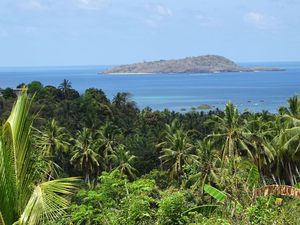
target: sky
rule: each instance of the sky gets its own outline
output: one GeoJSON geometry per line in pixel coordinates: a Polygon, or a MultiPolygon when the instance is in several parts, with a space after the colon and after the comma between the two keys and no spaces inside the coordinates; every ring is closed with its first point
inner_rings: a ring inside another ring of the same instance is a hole
{"type": "Polygon", "coordinates": [[[300,61],[300,0],[172,0],[31,0],[0,0],[0,66],[47,66],[54,65],[58,66],[75,65],[111,65],[163,59],[172,59],[209,54],[216,54],[224,56],[238,62],[300,61]]]}

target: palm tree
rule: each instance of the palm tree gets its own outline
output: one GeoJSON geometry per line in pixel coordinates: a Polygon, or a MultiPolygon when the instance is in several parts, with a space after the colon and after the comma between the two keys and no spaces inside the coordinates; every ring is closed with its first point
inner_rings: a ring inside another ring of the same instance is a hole
{"type": "Polygon", "coordinates": [[[131,155],[129,151],[126,151],[125,146],[121,144],[122,145],[119,145],[114,153],[110,156],[114,163],[115,167],[115,169],[119,170],[121,173],[122,174],[127,176],[128,178],[133,179],[136,177],[137,170],[133,167],[133,163],[137,158],[136,156],[132,155],[131,155]]]}
{"type": "Polygon", "coordinates": [[[97,175],[99,164],[100,157],[98,153],[97,152],[97,143],[93,141],[93,135],[91,131],[87,128],[85,128],[81,131],[78,131],[77,135],[73,149],[73,155],[71,159],[71,163],[76,167],[83,171],[85,179],[85,181],[89,183],[90,181],[91,176],[96,175],[97,175]]]}
{"type": "Polygon", "coordinates": [[[172,134],[177,132],[177,130],[182,129],[182,126],[178,120],[179,119],[174,119],[170,124],[166,124],[165,127],[165,133],[163,135],[167,133],[168,134],[172,134]]]}
{"type": "Polygon", "coordinates": [[[176,178],[181,182],[181,177],[184,173],[184,166],[190,163],[197,162],[198,158],[194,151],[195,149],[193,145],[189,143],[188,132],[183,131],[181,128],[175,131],[175,133],[170,133],[168,126],[167,128],[166,136],[164,141],[157,145],[157,147],[162,149],[160,158],[163,165],[167,166],[169,173],[171,179],[176,178]]]}
{"type": "Polygon", "coordinates": [[[121,134],[121,130],[117,127],[112,124],[113,123],[107,122],[99,129],[99,131],[97,133],[97,138],[99,143],[101,155],[104,161],[104,165],[105,169],[111,169],[110,157],[109,156],[114,153],[115,149],[117,146],[118,145],[117,140],[117,136],[121,134]]]}
{"type": "Polygon", "coordinates": [[[72,88],[72,84],[69,80],[65,79],[64,79],[62,83],[60,84],[58,88],[61,90],[64,96],[64,98],[67,98],[69,90],[72,88]]]}
{"type": "Polygon", "coordinates": [[[276,135],[271,142],[271,146],[275,154],[273,164],[275,172],[275,177],[277,178],[277,182],[281,183],[282,182],[290,184],[294,184],[297,183],[297,178],[299,178],[300,174],[298,170],[299,166],[300,166],[299,162],[300,158],[300,120],[294,118],[291,120],[283,120],[289,115],[285,113],[282,117],[278,117],[278,121],[280,121],[280,127],[278,124],[277,126],[279,130],[276,135]]]}
{"type": "Polygon", "coordinates": [[[282,115],[286,114],[285,115],[296,119],[300,119],[300,100],[298,96],[294,96],[288,100],[288,107],[282,107],[279,109],[279,113],[282,115]]]}
{"type": "Polygon", "coordinates": [[[72,193],[75,187],[74,182],[77,178],[65,178],[47,181],[43,175],[37,171],[37,161],[35,158],[35,150],[31,144],[31,134],[32,118],[29,113],[31,102],[24,90],[13,108],[9,117],[2,127],[0,138],[0,224],[18,224],[22,225],[29,224],[42,224],[47,221],[56,219],[61,217],[67,207],[68,202],[64,195],[68,195],[72,193]]]}
{"type": "Polygon", "coordinates": [[[218,176],[220,172],[221,166],[221,160],[218,153],[214,147],[211,141],[207,139],[202,140],[204,141],[198,141],[195,147],[196,147],[199,163],[194,164],[194,166],[195,170],[189,175],[189,182],[192,183],[192,188],[200,190],[202,192],[205,184],[213,184],[217,183],[219,179],[218,176]]]}
{"type": "Polygon", "coordinates": [[[277,179],[276,183],[285,183],[293,185],[297,183],[297,178],[300,175],[298,169],[300,165],[299,163],[300,157],[299,146],[299,142],[298,140],[297,146],[293,145],[290,145],[290,140],[285,131],[286,130],[282,130],[282,131],[279,135],[275,137],[271,143],[272,148],[274,149],[275,155],[273,163],[272,162],[273,167],[272,171],[275,171],[275,178],[277,179]]]}
{"type": "Polygon", "coordinates": [[[278,119],[280,122],[280,126],[278,126],[279,133],[275,137],[272,142],[272,146],[276,152],[274,163],[275,167],[275,176],[279,182],[283,181],[293,185],[293,184],[297,183],[297,179],[300,175],[298,169],[300,165],[299,163],[300,157],[300,100],[297,95],[288,100],[288,108],[280,108],[280,115],[281,115],[278,119]]]}
{"type": "Polygon", "coordinates": [[[62,152],[67,150],[70,144],[66,141],[68,137],[64,128],[59,126],[58,125],[55,119],[52,119],[46,126],[44,131],[41,131],[36,129],[36,132],[34,136],[35,140],[36,146],[41,149],[45,157],[49,160],[49,164],[51,173],[48,177],[52,177],[55,170],[56,165],[54,161],[55,158],[61,158],[61,154],[62,152]],[[60,157],[57,156],[60,155],[60,157]]]}
{"type": "Polygon", "coordinates": [[[130,93],[124,92],[118,92],[114,97],[112,103],[118,107],[121,108],[127,106],[125,105],[129,105],[134,104],[132,103],[134,102],[130,101],[130,97],[131,97],[130,93]]]}
{"type": "Polygon", "coordinates": [[[216,127],[216,133],[209,135],[209,138],[212,138],[216,144],[220,146],[222,151],[222,160],[224,161],[226,157],[234,157],[238,156],[242,154],[242,150],[249,152],[247,145],[246,140],[244,136],[245,133],[237,108],[230,102],[226,104],[223,117],[216,115],[214,116],[212,121],[209,121],[216,127]]]}
{"type": "Polygon", "coordinates": [[[272,123],[264,121],[263,116],[255,114],[253,114],[245,121],[247,133],[244,134],[248,141],[248,155],[250,159],[257,167],[259,171],[262,178],[263,178],[263,173],[264,169],[269,169],[269,165],[274,159],[275,152],[273,150],[271,146],[270,148],[269,140],[272,140],[274,136],[274,131],[276,134],[276,130],[272,128],[274,128],[274,120],[272,123]]]}

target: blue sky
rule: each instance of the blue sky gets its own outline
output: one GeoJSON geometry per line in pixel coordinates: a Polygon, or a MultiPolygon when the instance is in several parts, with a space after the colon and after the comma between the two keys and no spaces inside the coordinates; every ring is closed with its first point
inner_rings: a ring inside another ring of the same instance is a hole
{"type": "Polygon", "coordinates": [[[268,61],[300,61],[300,0],[294,0],[164,0],[160,1],[150,0],[0,0],[0,66],[84,65],[97,65],[129,63],[150,60],[178,58],[208,54],[220,54],[239,62],[268,61]]]}

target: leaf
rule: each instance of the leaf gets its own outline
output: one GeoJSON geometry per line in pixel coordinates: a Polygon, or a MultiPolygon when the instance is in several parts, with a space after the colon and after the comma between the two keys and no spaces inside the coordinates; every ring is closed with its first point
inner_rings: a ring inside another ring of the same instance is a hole
{"type": "Polygon", "coordinates": [[[225,193],[209,185],[205,184],[204,189],[205,193],[209,194],[212,197],[218,201],[222,203],[224,203],[224,202],[226,198],[227,197],[225,193]]]}
{"type": "Polygon", "coordinates": [[[63,215],[67,207],[69,202],[64,196],[72,194],[76,187],[76,182],[80,180],[77,178],[62,178],[54,180],[45,182],[35,186],[34,190],[30,199],[29,200],[19,221],[20,224],[36,224],[43,223],[46,221],[54,221],[63,215]]]}
{"type": "Polygon", "coordinates": [[[2,127],[2,130],[0,140],[0,209],[2,216],[2,220],[4,220],[6,224],[13,224],[18,212],[22,211],[23,207],[30,196],[32,190],[31,185],[34,179],[33,163],[32,158],[32,149],[30,146],[30,134],[32,122],[32,118],[29,113],[31,102],[26,93],[23,89],[21,96],[19,96],[17,101],[13,107],[10,115],[2,127]]]}
{"type": "Polygon", "coordinates": [[[257,166],[253,165],[252,166],[251,168],[250,168],[247,180],[249,186],[252,187],[253,187],[258,184],[259,178],[259,172],[257,166]]]}
{"type": "Polygon", "coordinates": [[[300,182],[298,183],[296,183],[293,187],[300,189],[300,182]]]}
{"type": "Polygon", "coordinates": [[[0,225],[5,225],[5,222],[1,212],[0,213],[0,225]]]}
{"type": "Polygon", "coordinates": [[[206,205],[197,206],[186,211],[181,214],[184,215],[190,212],[195,212],[195,211],[204,215],[208,215],[214,212],[219,206],[219,205],[206,204],[206,205]]]}
{"type": "Polygon", "coordinates": [[[68,200],[66,196],[73,193],[75,186],[74,182],[78,180],[77,178],[65,178],[36,184],[44,179],[41,177],[36,177],[36,171],[34,157],[34,149],[31,144],[31,129],[33,118],[30,113],[30,108],[32,101],[27,95],[24,88],[12,110],[10,115],[2,127],[0,138],[0,225],[8,224],[6,225],[15,224],[22,225],[28,224],[32,225],[39,224],[47,220],[53,220],[62,215],[68,204],[68,200]]]}

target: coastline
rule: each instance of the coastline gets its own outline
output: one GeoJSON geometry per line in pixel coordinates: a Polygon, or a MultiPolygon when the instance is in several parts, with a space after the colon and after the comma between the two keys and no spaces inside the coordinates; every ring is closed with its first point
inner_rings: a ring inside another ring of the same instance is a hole
{"type": "Polygon", "coordinates": [[[106,73],[100,72],[97,74],[104,75],[147,75],[156,74],[154,73],[106,73]]]}
{"type": "Polygon", "coordinates": [[[246,68],[242,70],[223,71],[214,71],[196,72],[159,72],[155,73],[149,72],[120,72],[112,73],[98,72],[98,74],[103,75],[120,75],[124,76],[129,75],[156,75],[161,74],[165,75],[174,74],[211,74],[230,73],[239,73],[264,72],[280,72],[285,71],[285,69],[279,68],[255,68],[255,67],[252,69],[246,68]]]}

